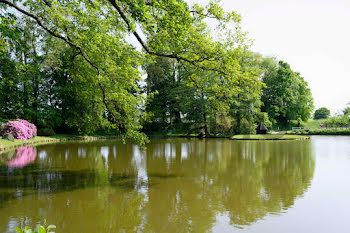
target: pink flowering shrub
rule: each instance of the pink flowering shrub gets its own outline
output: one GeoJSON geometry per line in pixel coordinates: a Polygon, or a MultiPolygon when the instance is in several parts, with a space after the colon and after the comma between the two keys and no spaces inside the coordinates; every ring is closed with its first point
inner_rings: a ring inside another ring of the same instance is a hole
{"type": "Polygon", "coordinates": [[[8,163],[8,167],[14,168],[18,167],[23,167],[33,162],[35,162],[34,161],[36,157],[36,152],[34,148],[29,146],[27,147],[21,147],[17,150],[16,157],[10,161],[8,163]]]}
{"type": "Polygon", "coordinates": [[[4,128],[3,134],[9,133],[13,135],[14,137],[15,138],[21,140],[28,140],[36,136],[37,130],[35,125],[28,122],[29,121],[19,119],[15,121],[8,121],[4,128]]]}

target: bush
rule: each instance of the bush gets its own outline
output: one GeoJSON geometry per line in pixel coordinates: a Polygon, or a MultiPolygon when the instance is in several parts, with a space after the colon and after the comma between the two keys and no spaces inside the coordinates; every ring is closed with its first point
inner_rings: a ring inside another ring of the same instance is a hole
{"type": "Polygon", "coordinates": [[[310,135],[350,135],[350,130],[348,129],[331,129],[333,130],[327,129],[329,130],[312,130],[307,133],[310,135]]]}
{"type": "Polygon", "coordinates": [[[4,134],[8,133],[13,135],[14,137],[15,138],[21,140],[27,140],[32,138],[36,136],[37,132],[36,127],[35,125],[28,122],[29,121],[18,119],[20,120],[12,121],[8,121],[4,128],[3,133],[4,134]]]}
{"type": "Polygon", "coordinates": [[[245,118],[242,118],[240,122],[239,133],[242,134],[255,134],[257,125],[249,121],[245,118]]]}
{"type": "Polygon", "coordinates": [[[14,136],[13,135],[9,133],[5,133],[2,138],[8,140],[12,142],[14,142],[14,136]]]}
{"type": "Polygon", "coordinates": [[[290,120],[289,123],[290,127],[304,127],[307,125],[305,123],[297,120],[290,120]]]}
{"type": "Polygon", "coordinates": [[[337,116],[330,118],[326,119],[323,123],[328,127],[346,127],[350,126],[350,120],[349,115],[345,115],[341,116],[337,116]]]}
{"type": "Polygon", "coordinates": [[[51,136],[55,135],[55,133],[53,129],[47,128],[43,128],[39,130],[38,133],[39,136],[51,136]]]}

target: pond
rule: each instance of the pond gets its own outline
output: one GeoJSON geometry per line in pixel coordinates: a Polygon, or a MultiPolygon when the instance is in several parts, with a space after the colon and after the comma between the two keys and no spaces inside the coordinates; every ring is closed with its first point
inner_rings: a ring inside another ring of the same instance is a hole
{"type": "Polygon", "coordinates": [[[34,147],[25,147],[2,155],[2,161],[0,167],[0,232],[13,232],[13,228],[22,224],[33,226],[44,219],[49,223],[57,226],[56,233],[137,232],[307,232],[345,232],[350,226],[350,137],[313,136],[311,140],[297,141],[236,141],[225,139],[152,139],[145,150],[141,150],[137,145],[123,144],[119,141],[72,142],[51,144],[34,147]]]}

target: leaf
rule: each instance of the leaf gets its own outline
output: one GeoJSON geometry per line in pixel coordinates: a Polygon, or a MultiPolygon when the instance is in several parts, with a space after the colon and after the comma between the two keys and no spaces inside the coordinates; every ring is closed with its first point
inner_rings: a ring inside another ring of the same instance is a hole
{"type": "Polygon", "coordinates": [[[14,227],[14,230],[18,233],[23,233],[23,232],[20,228],[16,227],[14,227]]]}
{"type": "Polygon", "coordinates": [[[47,228],[47,230],[56,229],[56,226],[54,225],[49,225],[47,228]]]}
{"type": "Polygon", "coordinates": [[[38,233],[46,233],[46,231],[44,227],[39,224],[38,229],[38,233]]]}

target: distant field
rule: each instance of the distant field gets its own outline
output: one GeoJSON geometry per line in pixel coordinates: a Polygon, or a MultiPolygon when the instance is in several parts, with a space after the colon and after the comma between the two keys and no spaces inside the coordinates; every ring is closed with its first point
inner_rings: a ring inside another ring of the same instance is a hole
{"type": "Polygon", "coordinates": [[[269,134],[265,135],[236,135],[232,137],[231,138],[231,139],[238,140],[299,140],[307,139],[311,138],[307,136],[295,135],[278,135],[276,134],[272,135],[269,134]]]}

